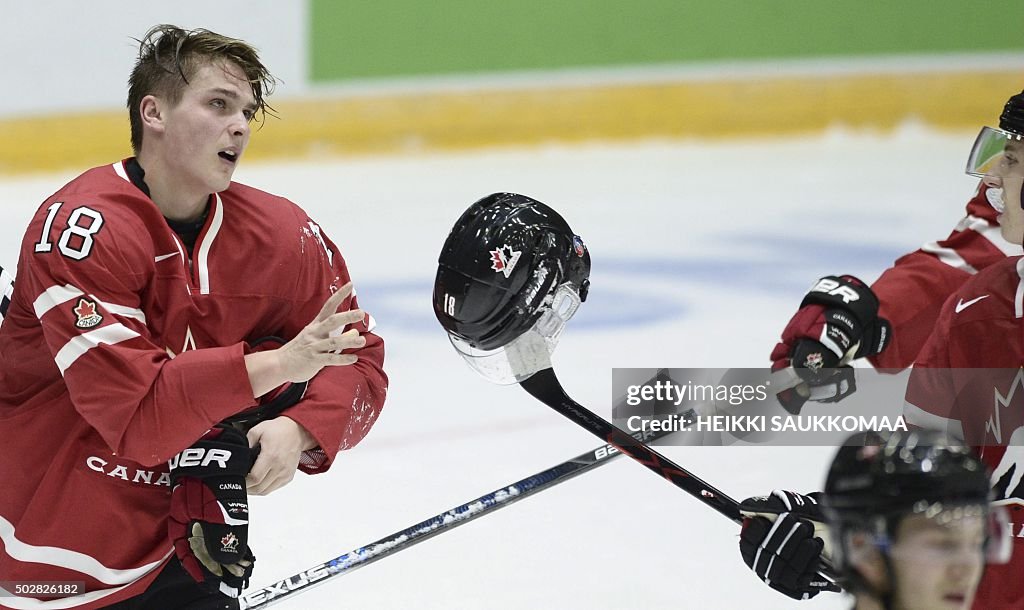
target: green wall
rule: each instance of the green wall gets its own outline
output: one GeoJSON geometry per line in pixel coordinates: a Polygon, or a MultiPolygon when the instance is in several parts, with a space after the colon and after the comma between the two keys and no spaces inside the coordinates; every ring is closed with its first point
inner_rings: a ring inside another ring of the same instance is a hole
{"type": "Polygon", "coordinates": [[[414,0],[346,1],[311,0],[311,81],[320,82],[379,76],[398,76],[552,68],[774,57],[807,57],[910,53],[1024,50],[1024,0],[892,0],[884,1],[786,0],[697,0],[507,0],[503,2],[456,0],[414,0]]]}

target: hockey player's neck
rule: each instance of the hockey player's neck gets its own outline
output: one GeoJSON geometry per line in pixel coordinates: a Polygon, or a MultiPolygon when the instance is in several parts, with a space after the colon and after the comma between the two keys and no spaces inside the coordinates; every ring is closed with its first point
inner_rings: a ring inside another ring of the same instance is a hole
{"type": "Polygon", "coordinates": [[[159,155],[146,155],[141,151],[137,160],[145,172],[145,182],[149,189],[151,198],[165,217],[176,221],[187,222],[196,220],[205,212],[211,193],[209,188],[200,181],[190,180],[188,175],[174,169],[166,163],[162,163],[159,155]]]}

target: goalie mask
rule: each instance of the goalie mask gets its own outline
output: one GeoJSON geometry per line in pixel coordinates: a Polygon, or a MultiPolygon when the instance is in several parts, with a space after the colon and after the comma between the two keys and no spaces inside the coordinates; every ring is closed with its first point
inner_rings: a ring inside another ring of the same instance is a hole
{"type": "Polygon", "coordinates": [[[590,255],[582,240],[558,213],[543,203],[522,195],[510,193],[495,193],[477,201],[462,214],[448,236],[440,254],[433,295],[434,312],[456,349],[473,368],[490,381],[506,384],[522,381],[538,371],[550,367],[550,355],[564,326],[587,296],[589,285],[590,255]]]}

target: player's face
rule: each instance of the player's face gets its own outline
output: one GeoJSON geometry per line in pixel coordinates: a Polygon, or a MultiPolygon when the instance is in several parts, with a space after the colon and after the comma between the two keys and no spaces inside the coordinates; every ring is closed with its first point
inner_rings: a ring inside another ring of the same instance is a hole
{"type": "Polygon", "coordinates": [[[957,519],[950,523],[940,524],[934,519],[921,515],[910,515],[903,519],[899,526],[895,542],[889,550],[895,577],[894,606],[900,610],[966,610],[970,608],[984,567],[984,547],[987,520],[984,516],[977,514],[957,519]]]}
{"type": "Polygon", "coordinates": [[[207,194],[225,190],[248,143],[250,135],[250,121],[255,111],[255,102],[251,88],[240,68],[232,62],[219,61],[203,65],[195,73],[186,87],[179,102],[167,111],[165,119],[166,165],[174,170],[176,179],[183,185],[207,194]]]}
{"type": "Polygon", "coordinates": [[[1002,198],[1006,208],[997,218],[1003,238],[1012,243],[1021,244],[1024,240],[1024,209],[1022,209],[1022,188],[1024,188],[1024,142],[1016,141],[1011,141],[1006,144],[1001,157],[991,170],[991,174],[984,177],[983,181],[991,188],[1001,189],[1002,198]]]}

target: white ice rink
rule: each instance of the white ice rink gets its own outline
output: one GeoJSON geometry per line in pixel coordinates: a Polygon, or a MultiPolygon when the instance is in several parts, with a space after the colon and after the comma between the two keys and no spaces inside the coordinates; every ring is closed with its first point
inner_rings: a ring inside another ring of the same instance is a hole
{"type": "MultiPolygon", "coordinates": [[[[763,367],[778,335],[811,281],[826,273],[849,272],[870,280],[902,253],[950,233],[976,183],[962,172],[972,133],[941,134],[909,125],[889,135],[840,132],[799,139],[721,142],[668,141],[275,164],[242,166],[236,179],[288,197],[305,207],[343,250],[364,308],[373,313],[387,346],[388,400],[379,422],[362,444],[341,456],[327,475],[299,476],[279,493],[252,501],[252,544],[258,559],[253,587],[269,584],[591,449],[602,443],[515,387],[495,387],[474,376],[451,349],[432,315],[430,294],[438,251],[454,219],[476,198],[501,189],[525,193],[555,207],[585,239],[594,257],[590,298],[566,329],[554,363],[570,396],[610,418],[612,367],[763,367]]],[[[278,608],[495,609],[846,608],[842,597],[826,594],[811,602],[795,603],[764,587],[740,561],[735,525],[634,462],[621,458],[582,476],[295,597],[278,608]]],[[[829,448],[730,448],[664,448],[665,454],[738,499],[780,487],[807,492],[821,487],[829,448]]],[[[7,217],[0,229],[0,263],[13,263],[22,231],[35,208],[73,174],[0,180],[0,200],[7,217]]]]}

